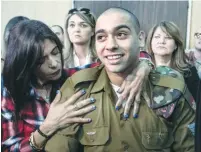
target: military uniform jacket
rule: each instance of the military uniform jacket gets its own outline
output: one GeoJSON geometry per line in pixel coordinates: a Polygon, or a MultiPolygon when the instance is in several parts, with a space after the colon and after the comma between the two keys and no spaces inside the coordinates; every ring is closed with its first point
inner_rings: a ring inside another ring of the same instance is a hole
{"type": "MultiPolygon", "coordinates": [[[[53,137],[49,139],[44,149],[49,152],[188,152],[194,152],[194,137],[188,126],[194,122],[195,116],[195,112],[191,107],[184,97],[180,96],[179,100],[171,102],[164,107],[159,113],[157,108],[148,107],[143,97],[141,97],[141,103],[139,113],[139,118],[135,119],[131,116],[126,120],[123,119],[123,111],[122,107],[119,111],[115,111],[115,106],[116,96],[111,86],[106,72],[104,66],[100,66],[95,68],[82,70],[76,73],[66,81],[61,89],[62,95],[62,99],[67,99],[80,89],[86,89],[86,93],[82,99],[92,97],[96,99],[95,104],[97,108],[92,112],[87,114],[85,117],[92,118],[92,123],[82,125],[76,124],[70,126],[57,132],[53,137]],[[168,116],[159,114],[169,105],[173,105],[168,116]]],[[[148,89],[147,90],[150,94],[154,87],[152,83],[148,82],[148,89]]]]}

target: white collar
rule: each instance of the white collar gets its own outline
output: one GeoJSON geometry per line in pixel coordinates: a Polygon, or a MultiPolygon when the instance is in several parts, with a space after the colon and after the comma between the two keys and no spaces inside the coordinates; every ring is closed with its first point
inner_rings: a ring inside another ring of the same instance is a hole
{"type": "MultiPolygon", "coordinates": [[[[73,51],[73,55],[74,65],[76,67],[81,66],[79,60],[78,56],[76,55],[75,51],[73,51]]],[[[85,64],[90,64],[91,62],[91,54],[89,51],[86,57],[85,64]]]]}

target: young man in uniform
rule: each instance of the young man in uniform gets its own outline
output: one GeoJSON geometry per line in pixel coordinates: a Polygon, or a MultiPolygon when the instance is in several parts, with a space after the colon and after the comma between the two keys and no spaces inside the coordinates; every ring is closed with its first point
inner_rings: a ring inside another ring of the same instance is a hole
{"type": "MultiPolygon", "coordinates": [[[[115,109],[115,104],[119,95],[118,90],[126,76],[135,69],[138,61],[139,51],[139,39],[140,28],[138,20],[131,12],[121,8],[110,8],[101,14],[97,21],[95,32],[96,38],[96,50],[99,58],[103,64],[101,66],[91,69],[86,69],[78,72],[66,81],[61,90],[62,94],[62,101],[66,100],[75,92],[82,89],[86,91],[84,98],[92,97],[92,103],[95,99],[96,110],[86,115],[87,117],[92,118],[92,123],[81,125],[75,124],[56,133],[47,143],[45,149],[46,151],[73,152],[128,152],[161,151],[168,152],[173,151],[177,152],[182,151],[194,152],[194,141],[193,130],[191,126],[194,122],[195,116],[195,112],[193,108],[194,102],[190,102],[189,97],[183,94],[184,86],[184,82],[183,77],[173,70],[166,71],[166,74],[161,74],[157,69],[150,74],[146,87],[148,93],[153,102],[146,103],[143,96],[141,98],[139,115],[139,119],[133,119],[132,115],[123,116],[123,109],[115,109]]],[[[79,105],[76,103],[74,108],[79,109],[79,105]]]]}

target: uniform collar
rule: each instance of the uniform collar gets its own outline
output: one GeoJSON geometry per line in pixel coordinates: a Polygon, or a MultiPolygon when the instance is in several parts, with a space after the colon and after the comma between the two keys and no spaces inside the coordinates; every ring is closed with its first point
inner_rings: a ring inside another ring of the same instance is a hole
{"type": "MultiPolygon", "coordinates": [[[[75,66],[76,67],[81,66],[79,60],[79,59],[75,51],[73,51],[74,67],[75,66]]],[[[87,54],[85,62],[85,64],[89,64],[93,61],[91,61],[91,56],[92,56],[90,52],[90,50],[87,54]]]]}
{"type": "Polygon", "coordinates": [[[100,66],[92,68],[88,68],[77,72],[71,77],[72,83],[74,88],[81,83],[89,82],[93,85],[90,91],[90,93],[95,93],[100,91],[104,91],[110,95],[114,94],[113,93],[113,90],[111,85],[110,82],[110,81],[106,72],[105,67],[102,63],[100,66]]]}
{"type": "Polygon", "coordinates": [[[108,93],[111,98],[112,96],[114,93],[114,92],[110,83],[110,81],[108,77],[107,73],[104,66],[102,66],[101,69],[100,74],[95,83],[94,82],[94,86],[92,88],[91,93],[95,93],[103,90],[104,92],[108,93]]]}

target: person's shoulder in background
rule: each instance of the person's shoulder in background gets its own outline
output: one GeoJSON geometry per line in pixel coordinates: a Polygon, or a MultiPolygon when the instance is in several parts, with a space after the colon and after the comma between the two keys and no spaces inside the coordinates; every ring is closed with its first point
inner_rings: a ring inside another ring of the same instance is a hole
{"type": "Polygon", "coordinates": [[[190,72],[189,76],[185,77],[185,83],[186,83],[188,88],[195,100],[195,101],[199,100],[197,98],[198,93],[201,92],[201,90],[199,88],[199,77],[197,73],[197,71],[195,67],[196,66],[192,66],[191,68],[190,66],[190,70],[191,74],[190,72]]]}

